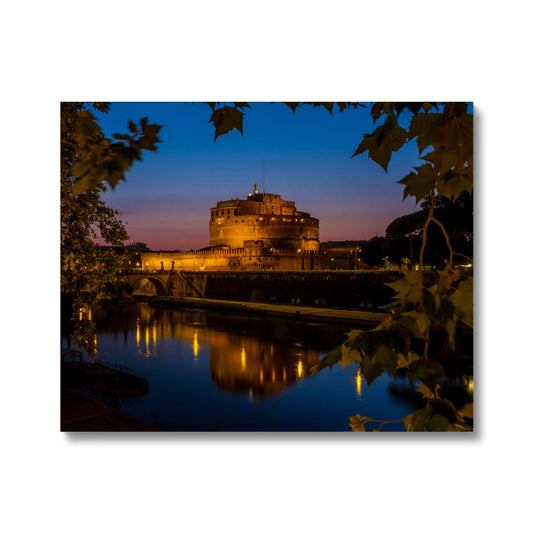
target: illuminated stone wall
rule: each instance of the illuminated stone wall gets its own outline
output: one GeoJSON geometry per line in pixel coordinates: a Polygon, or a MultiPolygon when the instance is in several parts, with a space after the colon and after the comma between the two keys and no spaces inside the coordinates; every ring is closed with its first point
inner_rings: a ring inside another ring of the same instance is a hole
{"type": "Polygon", "coordinates": [[[283,250],[264,248],[262,241],[247,241],[244,248],[234,249],[223,249],[205,250],[193,252],[151,252],[141,254],[142,266],[143,271],[152,272],[177,270],[200,271],[243,271],[250,270],[273,271],[346,270],[355,270],[355,255],[350,252],[316,252],[292,250],[283,250]]]}
{"type": "Polygon", "coordinates": [[[216,207],[211,209],[211,215],[209,223],[210,239],[209,246],[216,247],[243,248],[245,240],[262,240],[265,247],[289,250],[318,251],[319,247],[319,221],[308,213],[297,211],[294,202],[283,200],[280,195],[253,193],[246,200],[236,199],[218,202],[216,207]]]}

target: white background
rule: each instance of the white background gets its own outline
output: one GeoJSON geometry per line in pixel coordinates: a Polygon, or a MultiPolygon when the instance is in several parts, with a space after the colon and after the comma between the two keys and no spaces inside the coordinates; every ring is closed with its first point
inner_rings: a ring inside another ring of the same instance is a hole
{"type": "Polygon", "coordinates": [[[524,531],[529,525],[531,462],[531,285],[529,236],[531,228],[531,36],[525,2],[445,3],[384,1],[364,4],[336,2],[160,2],[90,2],[13,2],[3,7],[1,20],[2,78],[1,142],[3,163],[1,224],[2,232],[1,399],[2,429],[0,525],[3,531],[169,531],[336,531],[340,530],[449,531],[524,531]],[[59,432],[59,104],[60,100],[95,101],[132,100],[273,101],[464,100],[475,102],[476,198],[476,431],[474,435],[314,435],[66,435],[59,432]]]}

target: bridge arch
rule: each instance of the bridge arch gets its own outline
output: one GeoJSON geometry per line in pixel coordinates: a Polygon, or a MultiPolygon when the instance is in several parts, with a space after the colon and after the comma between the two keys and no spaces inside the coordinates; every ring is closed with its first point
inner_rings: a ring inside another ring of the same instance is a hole
{"type": "Polygon", "coordinates": [[[168,288],[166,284],[163,280],[156,276],[145,275],[141,277],[134,283],[133,288],[133,293],[138,293],[147,295],[168,296],[168,288]]]}

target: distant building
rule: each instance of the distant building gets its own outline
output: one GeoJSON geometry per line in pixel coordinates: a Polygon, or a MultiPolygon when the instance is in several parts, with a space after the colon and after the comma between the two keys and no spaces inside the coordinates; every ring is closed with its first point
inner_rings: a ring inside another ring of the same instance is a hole
{"type": "Polygon", "coordinates": [[[319,237],[319,220],[308,213],[297,210],[294,202],[281,199],[281,195],[258,192],[254,183],[254,191],[245,199],[233,199],[218,202],[210,211],[209,227],[210,235],[209,247],[197,251],[181,252],[149,252],[141,253],[142,269],[147,271],[174,270],[212,271],[217,270],[337,270],[355,269],[354,250],[321,251],[319,237]]]}
{"type": "Polygon", "coordinates": [[[209,225],[210,237],[210,247],[242,248],[245,242],[261,240],[264,247],[286,250],[319,251],[319,221],[308,214],[297,210],[294,202],[283,200],[280,195],[264,193],[258,193],[254,187],[254,191],[246,200],[235,199],[218,202],[216,207],[212,208],[209,225]]]}

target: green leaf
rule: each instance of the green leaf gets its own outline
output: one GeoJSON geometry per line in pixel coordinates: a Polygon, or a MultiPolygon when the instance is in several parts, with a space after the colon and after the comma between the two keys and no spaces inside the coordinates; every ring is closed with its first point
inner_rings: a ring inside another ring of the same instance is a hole
{"type": "Polygon", "coordinates": [[[347,340],[346,338],[345,344],[351,347],[354,346],[356,341],[360,335],[364,333],[364,330],[354,329],[352,329],[347,335],[347,340]]]}
{"type": "Polygon", "coordinates": [[[342,345],[336,347],[325,355],[319,362],[318,364],[310,368],[309,373],[314,374],[318,372],[327,367],[331,368],[341,360],[342,356],[342,345]]]}
{"type": "Polygon", "coordinates": [[[431,399],[434,398],[434,394],[432,390],[422,383],[417,384],[417,391],[421,394],[423,398],[427,399],[431,399]]]}
{"type": "Polygon", "coordinates": [[[97,124],[95,116],[91,112],[87,110],[83,110],[78,113],[76,127],[73,133],[74,139],[78,142],[82,139],[88,139],[97,135],[101,134],[101,127],[97,124]]]}
{"type": "Polygon", "coordinates": [[[410,196],[414,196],[417,203],[429,196],[432,190],[435,186],[435,176],[433,166],[429,163],[414,168],[416,169],[397,182],[405,186],[403,198],[410,196]]]}
{"type": "Polygon", "coordinates": [[[369,388],[375,379],[376,379],[388,370],[395,378],[398,364],[398,354],[389,344],[381,343],[376,346],[369,347],[372,351],[362,357],[360,364],[361,373],[364,377],[369,388]]]}
{"type": "Polygon", "coordinates": [[[412,118],[407,135],[409,140],[416,138],[417,145],[420,154],[431,145],[437,150],[441,145],[444,135],[446,124],[446,116],[441,113],[419,113],[412,118]]]}
{"type": "Polygon", "coordinates": [[[218,137],[225,134],[234,129],[236,129],[243,134],[243,128],[242,130],[244,113],[236,108],[228,106],[223,107],[215,110],[210,118],[209,122],[212,122],[215,127],[215,134],[214,143],[218,137]]]}
{"type": "Polygon", "coordinates": [[[427,406],[417,411],[411,415],[408,422],[405,418],[403,423],[408,424],[412,427],[412,431],[446,431],[455,430],[454,424],[457,420],[457,413],[454,406],[448,400],[442,399],[434,399],[428,401],[427,406]]]}
{"type": "Polygon", "coordinates": [[[440,150],[432,150],[421,158],[431,163],[435,168],[439,166],[438,170],[439,176],[453,169],[460,169],[464,167],[465,163],[469,161],[468,159],[464,158],[460,149],[456,146],[452,147],[444,147],[440,150]]]}
{"type": "Polygon", "coordinates": [[[473,156],[473,115],[466,112],[459,115],[457,113],[458,109],[457,104],[454,110],[456,114],[453,117],[446,139],[445,148],[449,150],[454,150],[460,157],[460,167],[473,156]]]}
{"type": "Polygon", "coordinates": [[[414,430],[413,422],[414,418],[414,414],[413,414],[406,416],[404,419],[404,426],[407,432],[413,432],[414,430]]]}
{"type": "Polygon", "coordinates": [[[436,386],[440,384],[441,380],[446,378],[446,374],[442,366],[438,361],[429,359],[423,359],[421,358],[411,363],[407,369],[407,375],[409,382],[420,381],[431,390],[434,390],[436,386]]]}
{"type": "Polygon", "coordinates": [[[472,328],[474,324],[473,313],[473,278],[471,277],[459,282],[455,291],[450,297],[450,300],[454,306],[458,318],[468,326],[472,328]]]}
{"type": "Polygon", "coordinates": [[[415,271],[403,271],[403,276],[397,281],[384,284],[390,287],[396,292],[394,300],[406,303],[418,303],[421,299],[420,289],[418,283],[418,273],[415,271]]]}
{"type": "Polygon", "coordinates": [[[432,416],[428,425],[428,431],[434,431],[443,432],[448,431],[450,426],[450,422],[443,415],[437,414],[432,416]]]}
{"type": "Polygon", "coordinates": [[[341,346],[342,357],[340,361],[340,366],[344,369],[345,367],[355,363],[356,362],[360,362],[362,357],[359,349],[347,347],[346,343],[341,346]]]}
{"type": "Polygon", "coordinates": [[[426,315],[419,311],[411,310],[413,311],[405,311],[398,314],[396,319],[397,323],[407,329],[410,335],[415,338],[424,339],[427,328],[427,324],[426,315]]]}
{"type": "Polygon", "coordinates": [[[436,185],[439,197],[441,195],[451,200],[458,198],[464,191],[466,191],[471,194],[473,190],[473,174],[469,168],[463,167],[459,168],[456,168],[445,173],[438,177],[436,185]]]}
{"type": "Polygon", "coordinates": [[[407,140],[407,132],[402,128],[398,126],[396,118],[392,116],[388,116],[384,124],[376,128],[372,134],[364,134],[364,138],[352,156],[352,157],[368,151],[368,157],[372,159],[381,166],[386,171],[391,158],[392,152],[398,150],[404,145],[407,140]]]}
{"type": "Polygon", "coordinates": [[[366,432],[363,419],[358,415],[356,415],[349,418],[349,424],[353,432],[366,432]]]}
{"type": "Polygon", "coordinates": [[[474,405],[472,402],[464,405],[458,412],[461,417],[466,418],[473,420],[474,416],[474,405]]]}
{"type": "Polygon", "coordinates": [[[397,364],[397,368],[399,369],[408,367],[412,362],[418,360],[419,358],[418,354],[414,352],[410,352],[409,351],[407,359],[402,353],[398,354],[397,364]]]}

